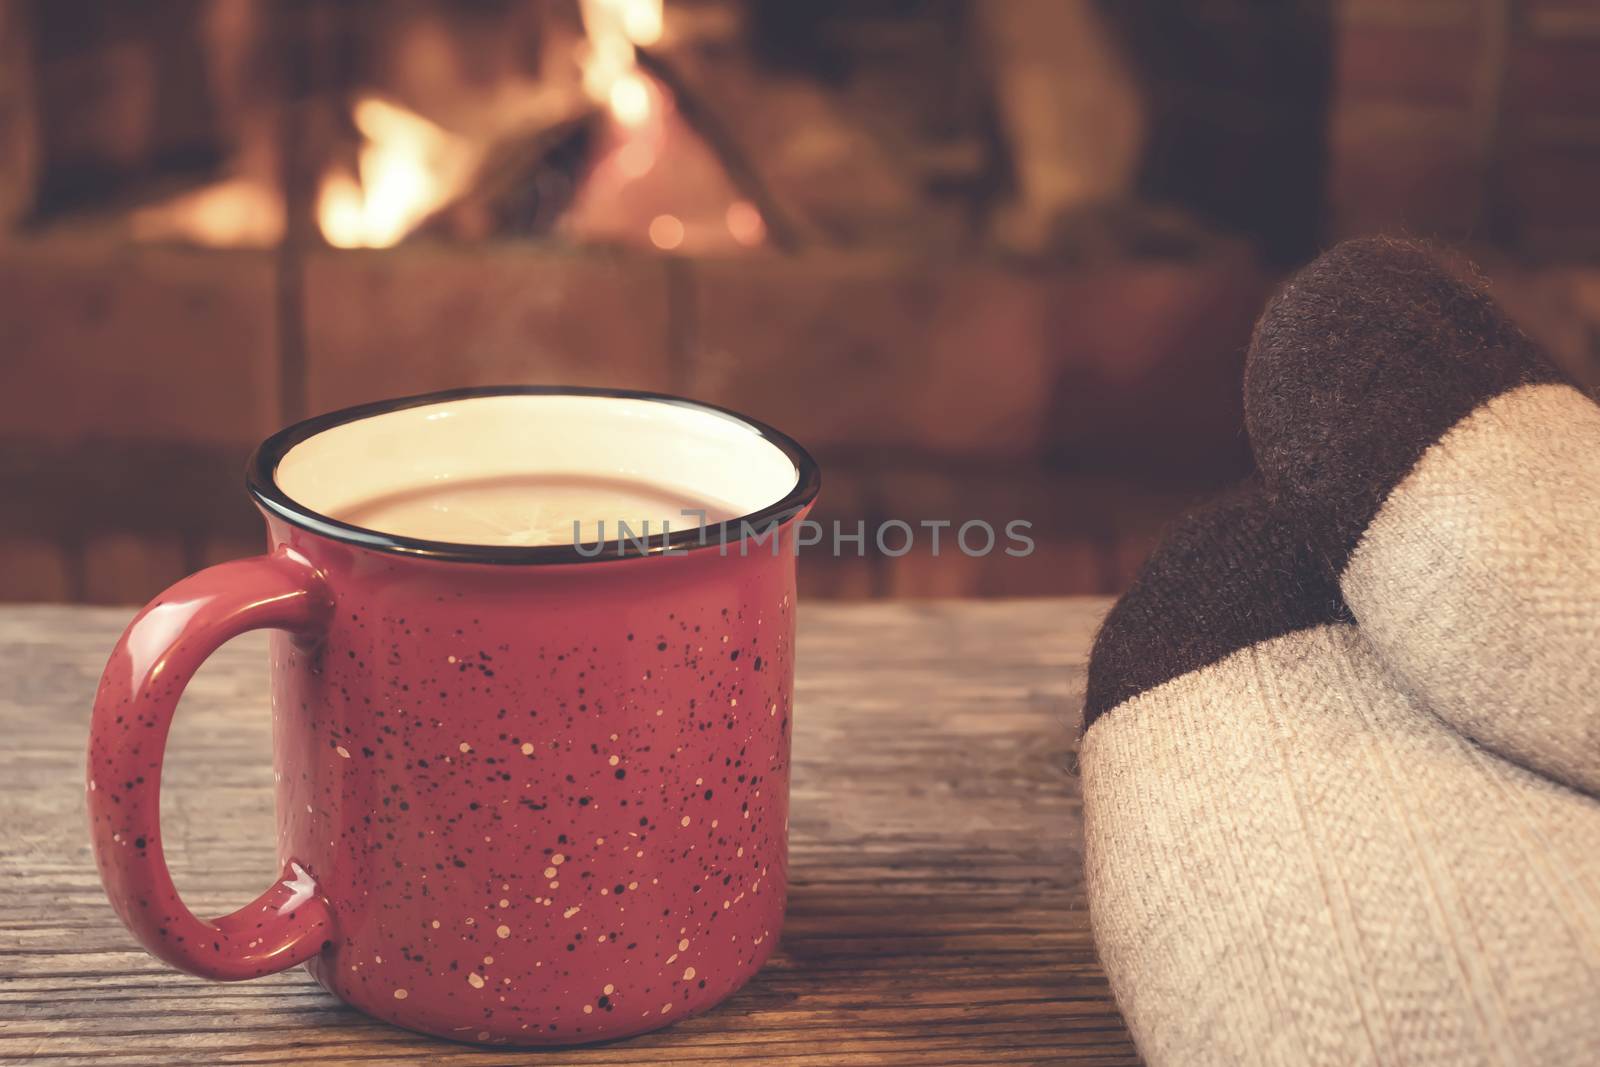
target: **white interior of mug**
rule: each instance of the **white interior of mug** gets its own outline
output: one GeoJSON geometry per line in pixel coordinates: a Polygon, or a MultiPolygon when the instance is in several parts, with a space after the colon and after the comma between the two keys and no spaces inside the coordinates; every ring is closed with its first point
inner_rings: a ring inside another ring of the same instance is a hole
{"type": "Polygon", "coordinates": [[[693,528],[695,520],[679,518],[677,503],[708,508],[711,522],[753,514],[780,501],[798,485],[797,463],[755,427],[732,416],[695,405],[647,398],[550,394],[511,394],[457,398],[384,412],[330,427],[291,447],[274,471],[278,487],[300,505],[323,515],[386,533],[456,542],[495,544],[555,544],[573,541],[571,521],[607,520],[610,538],[616,521],[671,516],[674,529],[693,528]],[[425,498],[453,500],[456,511],[493,509],[494,498],[517,493],[522,485],[527,496],[557,498],[587,514],[561,515],[544,530],[512,528],[526,520],[462,515],[440,526],[430,511],[421,527],[395,509],[371,511],[372,502],[425,498]],[[625,506],[640,514],[617,514],[625,506]]]}

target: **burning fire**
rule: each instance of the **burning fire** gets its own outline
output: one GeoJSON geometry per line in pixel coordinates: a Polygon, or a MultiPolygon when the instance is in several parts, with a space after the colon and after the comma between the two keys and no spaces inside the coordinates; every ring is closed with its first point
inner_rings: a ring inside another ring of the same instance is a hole
{"type": "Polygon", "coordinates": [[[580,8],[588,44],[583,63],[584,88],[594,100],[607,106],[618,122],[627,127],[640,127],[650,118],[653,110],[653,91],[648,81],[637,69],[636,47],[649,46],[660,40],[663,30],[663,0],[581,0],[580,8]]]}
{"type": "Polygon", "coordinates": [[[585,94],[610,115],[595,160],[563,218],[561,230],[579,241],[645,242],[659,251],[683,255],[757,247],[768,239],[762,211],[742,195],[723,161],[677,107],[671,92],[639,63],[639,50],[661,42],[665,32],[662,0],[579,0],[586,39],[577,55],[585,94]]]}
{"type": "MultiPolygon", "coordinates": [[[[768,237],[762,212],[730,184],[726,168],[677,111],[670,93],[639,64],[639,50],[663,42],[663,0],[579,0],[585,40],[561,36],[551,42],[578,66],[557,65],[554,76],[500,78],[487,89],[462,76],[396,90],[409,100],[426,98],[429,118],[372,91],[356,98],[350,115],[360,139],[352,161],[346,158],[323,172],[311,207],[324,240],[338,248],[384,248],[394,246],[460,199],[502,155],[501,147],[597,109],[607,116],[593,159],[561,221],[559,230],[579,240],[644,242],[666,253],[761,246],[768,237]]],[[[135,212],[132,232],[141,239],[194,241],[206,245],[272,247],[286,235],[286,209],[269,125],[260,137],[246,140],[227,180],[135,212]]],[[[444,228],[461,227],[463,212],[455,213],[444,228]]]]}
{"type": "MultiPolygon", "coordinates": [[[[482,160],[484,144],[454,134],[393,102],[374,95],[356,101],[352,118],[364,141],[358,155],[357,174],[334,170],[323,177],[318,195],[317,214],[319,226],[327,242],[341,248],[377,248],[393,246],[464,189],[482,160]]],[[[635,48],[660,41],[663,30],[663,0],[580,0],[587,42],[582,64],[584,90],[626,128],[639,129],[660,111],[659,92],[637,68],[635,48]]]]}
{"type": "Polygon", "coordinates": [[[329,243],[340,248],[377,248],[394,246],[426,218],[463,189],[479,161],[479,150],[419,115],[382,98],[371,96],[356,101],[352,117],[365,142],[358,153],[359,179],[339,170],[324,175],[319,192],[317,212],[320,229],[329,243]]]}

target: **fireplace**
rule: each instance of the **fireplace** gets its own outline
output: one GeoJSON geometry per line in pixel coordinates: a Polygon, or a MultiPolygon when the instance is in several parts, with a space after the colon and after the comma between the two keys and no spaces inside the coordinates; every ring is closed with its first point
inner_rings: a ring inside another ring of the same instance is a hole
{"type": "Polygon", "coordinates": [[[138,602],[198,565],[257,551],[258,525],[238,486],[246,451],[283,422],[369,399],[484,383],[560,383],[669,391],[733,407],[784,428],[824,461],[824,522],[1030,520],[1037,550],[1025,559],[865,549],[802,562],[808,594],[851,597],[1114,592],[1125,584],[1163,523],[1187,502],[1247,470],[1236,379],[1253,316],[1281,272],[1339,234],[1387,227],[1473,240],[1505,297],[1581,376],[1595,375],[1600,281],[1583,263],[1600,242],[1588,181],[1598,143],[1581,116],[1600,25],[1577,4],[1251,4],[1122,5],[1071,0],[818,0],[435,0],[165,0],[137,7],[66,0],[0,6],[0,494],[0,598],[138,602]]]}

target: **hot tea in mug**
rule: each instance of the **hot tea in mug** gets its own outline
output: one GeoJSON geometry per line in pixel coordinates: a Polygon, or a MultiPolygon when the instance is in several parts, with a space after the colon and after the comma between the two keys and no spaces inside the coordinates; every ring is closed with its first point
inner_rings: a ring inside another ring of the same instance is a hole
{"type": "Polygon", "coordinates": [[[748,980],[774,949],[784,916],[795,609],[795,555],[740,542],[745,529],[792,531],[820,487],[816,463],[788,436],[720,409],[659,395],[534,388],[469,390],[381,403],[314,418],[270,437],[251,462],[247,486],[268,522],[267,554],[206,569],[166,590],[131,623],[104,671],[93,716],[87,783],[94,849],[110,900],[149,951],[192,974],[245,980],[302,964],[344,1002],[395,1024],[451,1038],[518,1045],[568,1044],[636,1035],[711,1006],[748,980]],[[209,653],[234,635],[269,628],[280,876],[257,900],[213,921],[194,916],[178,897],[163,859],[158,790],[166,735],[183,688],[209,653]],[[619,522],[638,532],[649,521],[647,547],[611,540],[619,522]]]}

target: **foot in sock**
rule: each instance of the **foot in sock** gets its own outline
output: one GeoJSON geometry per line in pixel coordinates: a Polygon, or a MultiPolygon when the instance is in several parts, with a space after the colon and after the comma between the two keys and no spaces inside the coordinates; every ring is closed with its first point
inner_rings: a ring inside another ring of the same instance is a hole
{"type": "Polygon", "coordinates": [[[1401,693],[1340,603],[1337,589],[1304,539],[1256,493],[1244,493],[1184,523],[1164,543],[1102,627],[1091,661],[1082,754],[1087,876],[1093,927],[1103,963],[1140,1051],[1154,1067],[1176,1064],[1590,1064],[1600,1035],[1600,801],[1484,751],[1401,693]]]}
{"type": "Polygon", "coordinates": [[[1368,238],[1339,246],[1300,272],[1269,305],[1258,326],[1246,369],[1246,416],[1251,442],[1268,488],[1305,522],[1366,638],[1405,689],[1462,732],[1521,764],[1600,794],[1600,408],[1571,386],[1481,292],[1446,273],[1418,244],[1368,238]]]}

